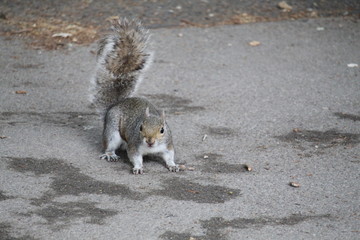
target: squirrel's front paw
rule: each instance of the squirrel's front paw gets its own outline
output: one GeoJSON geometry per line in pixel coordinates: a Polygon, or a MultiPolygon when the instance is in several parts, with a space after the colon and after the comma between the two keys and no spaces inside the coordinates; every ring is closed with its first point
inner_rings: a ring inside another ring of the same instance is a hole
{"type": "Polygon", "coordinates": [[[121,158],[114,153],[106,153],[102,155],[101,154],[100,159],[105,160],[111,162],[115,162],[119,160],[121,158]]]}
{"type": "Polygon", "coordinates": [[[133,170],[132,171],[134,175],[144,174],[143,173],[143,168],[133,168],[133,170]]]}
{"type": "Polygon", "coordinates": [[[173,165],[175,166],[168,166],[166,167],[170,170],[168,171],[175,172],[179,172],[179,166],[177,165],[173,165]]]}

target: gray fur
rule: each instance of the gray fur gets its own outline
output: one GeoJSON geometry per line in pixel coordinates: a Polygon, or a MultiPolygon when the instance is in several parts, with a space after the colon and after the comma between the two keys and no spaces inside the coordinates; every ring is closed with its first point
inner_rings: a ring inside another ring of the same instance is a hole
{"type": "Polygon", "coordinates": [[[149,36],[148,30],[144,29],[139,21],[133,21],[124,20],[113,20],[112,25],[111,32],[99,41],[99,45],[97,54],[97,67],[95,77],[93,78],[92,97],[92,102],[100,112],[103,112],[111,105],[126,97],[130,97],[136,90],[137,85],[141,82],[143,72],[151,60],[151,53],[147,48],[149,36]]]}
{"type": "Polygon", "coordinates": [[[119,147],[123,146],[127,151],[128,157],[134,166],[133,171],[134,174],[143,174],[143,155],[152,154],[160,154],[164,160],[169,170],[175,172],[179,171],[178,165],[175,164],[174,157],[174,148],[172,140],[171,132],[165,120],[165,114],[159,111],[149,102],[145,99],[141,98],[131,97],[135,91],[137,86],[141,81],[143,72],[150,61],[151,55],[147,48],[147,44],[149,37],[148,31],[143,28],[139,22],[125,20],[114,20],[111,33],[102,39],[99,43],[96,74],[93,80],[93,97],[92,101],[104,117],[103,144],[105,152],[100,158],[110,161],[117,161],[119,158],[115,152],[119,147]]]}

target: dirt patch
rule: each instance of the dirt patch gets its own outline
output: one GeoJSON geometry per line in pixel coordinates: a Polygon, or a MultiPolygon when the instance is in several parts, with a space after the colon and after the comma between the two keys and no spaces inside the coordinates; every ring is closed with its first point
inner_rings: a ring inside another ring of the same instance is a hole
{"type": "Polygon", "coordinates": [[[237,229],[260,228],[270,226],[276,226],[280,225],[285,226],[290,226],[298,224],[303,222],[327,218],[327,219],[331,219],[331,215],[327,214],[323,215],[312,215],[308,216],[299,214],[295,214],[288,217],[280,218],[255,218],[251,219],[243,218],[238,218],[231,220],[226,220],[221,217],[215,217],[208,220],[201,220],[201,225],[206,231],[205,236],[191,236],[191,234],[187,233],[165,232],[160,238],[168,240],[173,239],[181,239],[180,236],[187,236],[187,239],[193,238],[199,240],[210,240],[227,239],[227,233],[221,230],[228,228],[237,229]]]}
{"type": "Polygon", "coordinates": [[[210,185],[203,185],[183,179],[176,177],[174,178],[169,178],[163,181],[163,185],[164,189],[153,192],[154,195],[159,195],[182,201],[193,201],[199,203],[223,203],[230,200],[235,198],[240,195],[240,190],[228,188],[220,186],[210,185]]]}
{"type": "Polygon", "coordinates": [[[209,27],[221,25],[244,24],[249,23],[288,20],[336,16],[345,16],[359,18],[360,2],[356,0],[339,1],[335,0],[321,1],[314,3],[307,1],[287,1],[292,7],[291,11],[284,11],[277,6],[277,2],[271,1],[255,1],[249,0],[237,1],[229,0],[219,1],[215,0],[197,1],[180,0],[176,1],[139,1],[119,0],[99,1],[77,0],[71,1],[67,0],[61,1],[44,0],[40,1],[32,0],[25,1],[17,0],[3,0],[0,4],[0,34],[7,36],[19,36],[28,40],[29,45],[33,47],[51,50],[65,47],[69,44],[89,44],[98,38],[99,32],[108,27],[106,20],[115,16],[134,18],[138,18],[149,28],[162,28],[194,26],[199,27],[209,27]]]}
{"type": "Polygon", "coordinates": [[[158,108],[160,109],[164,109],[167,113],[179,115],[180,114],[196,112],[200,111],[205,110],[205,108],[201,106],[191,106],[192,102],[191,100],[172,95],[164,94],[155,94],[151,95],[149,94],[147,95],[143,95],[147,98],[158,108]]]}
{"type": "Polygon", "coordinates": [[[8,36],[16,35],[30,38],[32,41],[31,46],[35,48],[44,48],[48,50],[57,49],[63,46],[68,43],[87,44],[94,42],[97,36],[97,29],[91,26],[84,26],[78,23],[72,23],[64,21],[60,19],[50,18],[38,18],[31,21],[25,21],[21,19],[15,18],[11,18],[9,19],[3,20],[3,24],[6,24],[10,26],[10,29],[17,29],[13,30],[6,31],[3,35],[8,36]]]}
{"type": "Polygon", "coordinates": [[[98,37],[98,28],[95,27],[74,22],[68,22],[60,19],[52,18],[39,18],[28,20],[14,17],[16,18],[2,19],[1,23],[8,26],[8,30],[1,34],[8,37],[15,35],[29,39],[28,45],[36,49],[40,49],[53,50],[61,48],[70,43],[75,44],[89,44],[94,42],[98,37]]]}

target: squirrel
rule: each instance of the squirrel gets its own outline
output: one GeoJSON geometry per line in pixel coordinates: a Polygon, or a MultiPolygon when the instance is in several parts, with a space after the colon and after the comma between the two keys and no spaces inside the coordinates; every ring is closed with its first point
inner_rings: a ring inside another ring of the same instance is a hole
{"type": "Polygon", "coordinates": [[[151,61],[152,55],[148,49],[149,33],[138,20],[129,20],[125,19],[113,19],[110,33],[99,41],[97,55],[97,67],[92,82],[92,102],[100,113],[104,121],[103,136],[103,143],[104,153],[99,158],[109,161],[117,161],[121,158],[114,152],[120,147],[126,150],[129,160],[133,165],[132,174],[143,174],[143,156],[150,154],[159,154],[163,158],[168,169],[172,172],[179,172],[179,166],[174,162],[175,155],[171,132],[166,120],[165,112],[159,110],[145,98],[133,97],[137,87],[141,81],[144,73],[151,61]]]}

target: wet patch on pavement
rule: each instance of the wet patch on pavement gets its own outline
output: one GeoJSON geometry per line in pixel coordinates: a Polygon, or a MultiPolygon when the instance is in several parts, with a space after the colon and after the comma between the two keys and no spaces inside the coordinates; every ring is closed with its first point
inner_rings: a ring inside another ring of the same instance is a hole
{"type": "Polygon", "coordinates": [[[162,184],[164,188],[163,189],[152,192],[153,195],[158,195],[168,197],[176,200],[185,201],[193,201],[199,203],[223,203],[239,196],[241,190],[229,188],[221,186],[211,185],[203,185],[183,179],[177,177],[164,179],[162,184]]]}
{"type": "Polygon", "coordinates": [[[72,202],[62,203],[52,202],[51,205],[40,209],[34,212],[33,213],[42,217],[47,220],[48,224],[52,224],[56,223],[61,222],[65,224],[75,219],[83,218],[87,218],[87,223],[102,225],[104,222],[105,218],[110,217],[116,215],[119,211],[103,209],[96,207],[96,203],[92,202],[72,202]]]}
{"type": "Polygon", "coordinates": [[[235,135],[235,131],[233,129],[225,127],[219,126],[221,127],[217,127],[203,126],[203,128],[207,133],[207,134],[211,135],[216,136],[226,137],[235,135]]]}
{"type": "Polygon", "coordinates": [[[334,115],[341,119],[356,121],[360,121],[360,116],[358,115],[351,114],[340,112],[335,112],[334,115]]]}
{"type": "Polygon", "coordinates": [[[36,238],[34,238],[28,235],[26,235],[19,237],[15,237],[11,236],[12,228],[10,224],[5,222],[1,222],[0,225],[0,239],[5,240],[36,240],[36,238]]]}
{"type": "Polygon", "coordinates": [[[69,127],[74,128],[82,128],[86,127],[87,123],[90,121],[95,121],[99,116],[95,113],[91,113],[83,112],[85,113],[73,112],[59,112],[49,113],[27,112],[0,112],[0,125],[4,123],[9,125],[14,126],[21,124],[29,124],[33,126],[40,126],[44,124],[57,125],[69,127]]]}
{"type": "Polygon", "coordinates": [[[195,156],[197,162],[201,162],[201,166],[199,166],[202,172],[211,173],[225,173],[223,174],[232,173],[238,173],[247,172],[246,168],[246,164],[230,164],[225,162],[219,161],[218,160],[223,158],[223,155],[214,153],[206,153],[199,155],[195,156]]]}
{"type": "Polygon", "coordinates": [[[50,185],[51,190],[48,191],[39,198],[34,198],[31,203],[36,206],[42,206],[49,203],[53,203],[53,199],[57,197],[69,195],[78,196],[81,194],[105,194],[111,196],[120,196],[124,198],[136,200],[143,200],[150,196],[163,196],[182,201],[192,201],[200,203],[223,203],[232,199],[240,195],[240,190],[214,185],[204,185],[176,177],[164,179],[162,183],[163,189],[159,190],[155,190],[148,193],[142,193],[133,191],[125,185],[96,180],[86,175],[81,173],[79,168],[74,167],[58,159],[50,159],[46,160],[29,158],[7,158],[10,159],[8,166],[9,169],[24,173],[31,172],[36,175],[51,174],[53,180],[50,185]]]}
{"type": "Polygon", "coordinates": [[[88,194],[105,194],[111,196],[120,196],[126,198],[137,200],[145,198],[138,193],[131,190],[125,185],[96,180],[86,175],[81,173],[79,169],[58,159],[50,159],[46,160],[29,158],[10,158],[11,160],[8,165],[10,169],[20,172],[31,172],[36,175],[47,174],[53,174],[53,180],[50,186],[51,190],[38,199],[33,199],[32,205],[41,205],[49,202],[56,197],[67,195],[73,195],[78,196],[83,193],[88,194]]]}
{"type": "Polygon", "coordinates": [[[167,112],[165,113],[175,114],[179,115],[179,114],[196,112],[201,111],[206,109],[202,106],[191,106],[192,102],[191,100],[176,96],[172,95],[164,94],[146,94],[148,95],[143,95],[147,98],[159,109],[163,109],[167,112]]]}
{"type": "Polygon", "coordinates": [[[12,199],[14,197],[8,196],[5,194],[4,193],[4,192],[0,190],[0,201],[3,201],[8,199],[12,199]]]}
{"type": "Polygon", "coordinates": [[[38,238],[34,238],[28,235],[26,235],[19,237],[15,237],[11,236],[11,230],[12,228],[10,224],[5,222],[1,222],[3,223],[0,223],[0,239],[5,240],[35,240],[38,238]]]}
{"type": "Polygon", "coordinates": [[[290,216],[282,218],[269,218],[265,217],[248,219],[250,218],[238,218],[231,220],[226,220],[221,217],[214,217],[209,220],[200,220],[201,226],[206,230],[206,234],[203,236],[193,236],[188,233],[178,233],[169,231],[164,233],[160,237],[167,240],[178,239],[182,239],[179,237],[185,236],[189,238],[187,239],[193,238],[199,240],[211,240],[226,239],[228,234],[222,230],[224,230],[229,228],[234,229],[242,229],[257,228],[261,228],[269,226],[292,226],[307,221],[317,220],[324,219],[331,219],[331,214],[317,215],[307,215],[295,214],[290,216]]]}
{"type": "Polygon", "coordinates": [[[332,130],[323,131],[305,130],[299,130],[293,131],[287,134],[274,137],[282,141],[291,143],[295,145],[300,145],[305,142],[313,144],[317,148],[323,149],[337,146],[341,145],[342,146],[349,146],[354,145],[360,143],[360,134],[348,133],[341,133],[336,130],[332,129],[332,130]]]}

